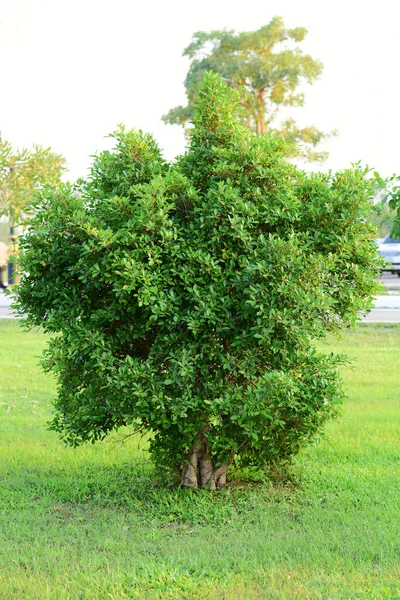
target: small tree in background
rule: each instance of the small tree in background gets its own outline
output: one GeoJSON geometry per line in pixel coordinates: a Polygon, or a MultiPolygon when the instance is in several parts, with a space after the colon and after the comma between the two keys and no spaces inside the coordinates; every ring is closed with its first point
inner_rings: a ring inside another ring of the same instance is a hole
{"type": "Polygon", "coordinates": [[[10,143],[0,137],[0,214],[8,217],[12,227],[22,221],[27,207],[31,205],[34,193],[40,186],[57,184],[65,170],[65,160],[62,156],[55,153],[49,148],[46,149],[39,145],[35,145],[31,150],[25,149],[14,151],[10,143]]]}
{"type": "Polygon", "coordinates": [[[343,395],[337,369],[342,357],[317,352],[312,341],[357,323],[359,311],[369,310],[376,287],[377,261],[370,218],[372,187],[359,167],[336,174],[306,174],[285,160],[293,150],[281,139],[253,134],[238,122],[239,96],[213,73],[206,74],[197,101],[193,133],[187,153],[168,166],[152,138],[139,132],[117,131],[115,151],[102,153],[95,161],[89,180],[40,195],[35,208],[36,214],[23,241],[22,270],[27,273],[18,288],[18,311],[28,314],[26,323],[59,334],[50,341],[43,367],[56,374],[59,386],[52,426],[69,445],[99,440],[123,424],[151,433],[150,453],[161,469],[175,471],[184,487],[223,487],[230,464],[259,466],[282,465],[318,434],[326,420],[335,416],[343,395]]]}
{"type": "MultiPolygon", "coordinates": [[[[23,231],[23,222],[31,204],[35,193],[38,189],[46,185],[55,185],[59,183],[61,177],[65,170],[65,160],[62,156],[55,153],[49,148],[46,149],[36,144],[31,150],[25,149],[14,151],[10,143],[0,137],[0,216],[7,218],[8,222],[0,228],[0,236],[11,245],[9,257],[9,263],[17,263],[19,237],[23,231]],[[5,228],[9,229],[9,235],[5,235],[5,228]]],[[[12,264],[12,268],[9,272],[11,283],[17,282],[19,278],[16,269],[16,265],[12,264]]]]}
{"type": "Polygon", "coordinates": [[[212,71],[219,74],[224,81],[231,86],[242,90],[240,118],[244,124],[257,134],[271,133],[281,136],[301,148],[306,158],[312,161],[324,161],[329,154],[317,150],[318,143],[336,133],[326,134],[317,129],[314,125],[299,129],[292,117],[280,123],[276,121],[282,107],[299,107],[304,105],[304,95],[300,87],[305,83],[311,84],[317,80],[322,71],[322,63],[303,52],[300,46],[307,34],[307,30],[301,27],[285,29],[282,18],[276,17],[257,31],[243,32],[227,31],[197,32],[183,54],[192,61],[185,82],[188,105],[173,108],[163,118],[165,123],[183,125],[187,131],[194,114],[196,94],[205,72],[212,71]]]}
{"type": "Polygon", "coordinates": [[[375,173],[378,189],[380,189],[382,198],[379,207],[379,214],[382,228],[383,225],[393,238],[400,239],[400,176],[395,174],[392,176],[385,179],[381,178],[378,173],[375,173]]]}

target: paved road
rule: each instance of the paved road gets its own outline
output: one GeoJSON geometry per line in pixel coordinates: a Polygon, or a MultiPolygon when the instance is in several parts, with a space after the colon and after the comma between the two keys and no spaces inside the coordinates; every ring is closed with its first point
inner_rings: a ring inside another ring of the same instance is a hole
{"type": "Polygon", "coordinates": [[[390,273],[383,273],[381,278],[380,281],[385,287],[388,292],[388,293],[395,292],[400,292],[400,277],[397,276],[390,273]]]}
{"type": "Polygon", "coordinates": [[[363,322],[392,323],[400,323],[400,309],[395,309],[392,310],[388,309],[384,309],[380,310],[378,309],[374,309],[365,317],[360,320],[363,322]]]}
{"type": "Polygon", "coordinates": [[[9,308],[5,307],[0,307],[0,319],[14,318],[14,316],[9,308]]]}
{"type": "Polygon", "coordinates": [[[0,291],[0,318],[13,318],[13,315],[10,307],[11,301],[10,297],[5,296],[3,291],[1,289],[0,291]]]}
{"type": "Polygon", "coordinates": [[[400,294],[396,294],[398,295],[394,295],[376,296],[374,308],[380,310],[384,309],[388,309],[392,310],[396,309],[400,311],[400,294]]]}

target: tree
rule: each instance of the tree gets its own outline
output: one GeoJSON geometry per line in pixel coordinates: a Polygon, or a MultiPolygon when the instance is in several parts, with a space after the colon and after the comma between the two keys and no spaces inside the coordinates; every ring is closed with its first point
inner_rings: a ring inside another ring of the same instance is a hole
{"type": "Polygon", "coordinates": [[[375,190],[374,195],[374,209],[373,221],[376,226],[377,233],[379,237],[385,237],[389,234],[393,238],[400,239],[400,176],[393,174],[392,176],[384,178],[376,171],[373,173],[375,190]]]}
{"type": "Polygon", "coordinates": [[[400,176],[395,174],[392,176],[385,179],[381,178],[378,173],[374,173],[377,180],[378,187],[381,191],[383,197],[381,203],[381,209],[383,213],[386,210],[387,217],[385,221],[385,224],[390,231],[391,236],[396,239],[400,239],[400,176]]]}
{"type": "Polygon", "coordinates": [[[258,134],[273,133],[299,145],[309,160],[318,161],[326,159],[328,153],[316,151],[316,146],[324,139],[333,134],[324,134],[314,126],[299,128],[292,117],[277,126],[276,119],[280,109],[285,106],[299,107],[304,105],[304,95],[299,89],[304,82],[311,84],[318,78],[322,71],[322,63],[303,53],[299,45],[304,39],[307,33],[305,28],[286,29],[281,17],[274,17],[270,23],[253,32],[218,31],[206,32],[198,32],[194,35],[191,43],[182,53],[192,61],[185,82],[188,105],[184,107],[180,106],[172,109],[163,117],[164,123],[177,124],[187,127],[193,118],[196,93],[205,72],[212,71],[219,74],[225,82],[232,86],[243,90],[241,119],[245,125],[258,134]]]}
{"type": "Polygon", "coordinates": [[[46,149],[39,145],[35,145],[32,150],[25,149],[14,151],[10,143],[0,137],[0,216],[5,215],[9,217],[12,227],[22,221],[27,208],[31,202],[36,189],[45,185],[53,185],[59,182],[62,174],[65,170],[65,160],[62,156],[52,152],[50,148],[46,149]]]}
{"type": "Polygon", "coordinates": [[[238,122],[239,96],[211,72],[205,76],[197,101],[193,132],[187,152],[168,166],[150,135],[121,129],[115,133],[116,147],[97,156],[89,178],[76,188],[67,184],[39,195],[23,246],[21,266],[26,274],[18,288],[18,311],[27,314],[26,325],[54,333],[42,364],[58,376],[58,394],[52,426],[69,445],[97,441],[124,424],[150,433],[150,453],[159,467],[175,471],[184,487],[223,487],[229,465],[283,465],[318,433],[326,420],[335,416],[343,395],[337,368],[343,357],[317,352],[312,341],[357,323],[359,312],[369,310],[376,287],[377,261],[372,228],[369,224],[371,184],[359,167],[335,174],[306,174],[285,160],[290,149],[280,137],[256,136],[238,122]]]}

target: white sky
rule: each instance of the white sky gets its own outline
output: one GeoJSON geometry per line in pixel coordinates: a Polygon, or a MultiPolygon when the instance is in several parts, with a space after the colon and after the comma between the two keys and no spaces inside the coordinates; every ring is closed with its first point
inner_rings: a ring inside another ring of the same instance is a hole
{"type": "Polygon", "coordinates": [[[385,176],[400,172],[400,68],[400,0],[337,0],[329,2],[318,0],[127,0],[0,0],[0,55],[1,59],[0,132],[16,147],[30,147],[34,142],[49,147],[67,157],[70,180],[85,175],[92,154],[111,145],[105,137],[120,123],[152,133],[170,160],[182,152],[185,145],[182,128],[164,125],[160,119],[169,109],[185,102],[183,82],[190,62],[181,56],[195,31],[218,29],[254,30],[268,23],[273,16],[282,16],[287,27],[303,26],[310,30],[302,48],[325,65],[320,80],[306,89],[306,105],[290,112],[301,125],[314,124],[325,132],[337,128],[341,134],[326,145],[331,154],[324,168],[338,170],[360,160],[385,176]]]}

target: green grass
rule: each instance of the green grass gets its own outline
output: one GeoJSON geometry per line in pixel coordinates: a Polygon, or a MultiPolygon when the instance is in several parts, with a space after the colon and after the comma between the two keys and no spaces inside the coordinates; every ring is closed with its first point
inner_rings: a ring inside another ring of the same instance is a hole
{"type": "Polygon", "coordinates": [[[279,489],[270,485],[232,486],[218,494],[171,489],[154,484],[154,474],[146,456],[135,438],[122,445],[115,434],[103,443],[74,450],[63,446],[46,426],[55,392],[54,381],[35,365],[46,340],[40,332],[24,333],[14,321],[1,321],[0,328],[1,387],[0,398],[0,600],[18,600],[233,599],[400,599],[400,326],[365,325],[330,344],[330,349],[347,352],[354,362],[354,368],[342,371],[349,397],[341,418],[328,426],[326,437],[299,456],[296,466],[298,485],[279,489]]]}

